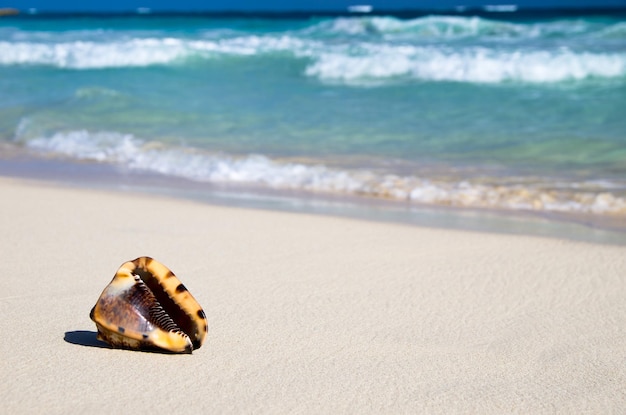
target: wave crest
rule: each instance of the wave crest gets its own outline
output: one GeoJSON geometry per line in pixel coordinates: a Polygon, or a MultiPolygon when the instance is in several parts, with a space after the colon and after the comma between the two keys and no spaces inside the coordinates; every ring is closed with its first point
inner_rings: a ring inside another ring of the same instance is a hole
{"type": "Polygon", "coordinates": [[[524,82],[547,83],[596,78],[626,79],[626,53],[620,42],[626,33],[624,21],[562,20],[531,23],[519,23],[491,20],[477,17],[427,16],[410,20],[402,20],[390,17],[358,17],[327,19],[289,30],[288,24],[273,32],[253,28],[227,31],[223,28],[214,28],[199,32],[183,33],[164,30],[110,29],[95,29],[90,31],[32,32],[16,29],[0,35],[0,65],[42,65],[74,70],[84,70],[109,68],[144,67],[156,65],[187,65],[217,59],[256,59],[271,56],[287,61],[296,59],[299,67],[304,67],[304,75],[327,81],[353,85],[402,81],[450,81],[476,83],[524,82]]]}
{"type": "Polygon", "coordinates": [[[0,65],[46,65],[69,69],[91,69],[153,66],[180,62],[191,57],[210,58],[222,55],[241,56],[259,55],[280,51],[286,51],[306,53],[307,46],[304,42],[287,36],[271,37],[245,36],[237,38],[212,41],[208,40],[194,40],[174,38],[144,38],[106,42],[78,41],[54,43],[20,42],[0,42],[0,65]]]}
{"type": "Polygon", "coordinates": [[[492,21],[476,17],[434,16],[429,16],[408,20],[403,20],[391,17],[339,18],[322,22],[308,29],[308,32],[320,35],[336,34],[345,35],[377,35],[381,36],[396,35],[408,35],[419,38],[430,39],[448,39],[478,36],[494,36],[498,35],[505,36],[518,35],[524,32],[523,27],[511,23],[492,21]]]}
{"type": "Polygon", "coordinates": [[[74,42],[54,44],[0,42],[0,65],[48,65],[70,69],[88,69],[149,66],[180,63],[191,58],[209,59],[218,57],[239,56],[253,57],[279,53],[287,54],[287,58],[306,59],[310,61],[305,70],[305,74],[323,80],[356,84],[369,80],[383,81],[398,78],[426,81],[448,81],[490,83],[512,81],[547,83],[594,78],[618,78],[626,76],[626,53],[575,52],[565,48],[555,51],[502,50],[484,47],[453,48],[449,46],[424,46],[380,44],[363,42],[353,45],[326,45],[317,41],[305,40],[287,36],[247,36],[213,41],[169,38],[159,39],[135,39],[125,42],[74,42]]]}
{"type": "Polygon", "coordinates": [[[377,16],[371,17],[346,17],[323,21],[305,29],[305,33],[321,36],[336,35],[367,35],[389,37],[400,36],[405,39],[444,40],[467,38],[500,39],[515,39],[556,38],[576,36],[576,35],[597,37],[612,36],[623,33],[623,22],[600,24],[584,20],[558,20],[534,23],[517,23],[471,16],[452,16],[433,15],[405,20],[392,17],[377,16]]]}
{"type": "Polygon", "coordinates": [[[456,50],[431,46],[425,47],[400,46],[396,47],[377,47],[372,45],[364,48],[365,53],[350,55],[343,53],[324,53],[311,65],[307,67],[306,74],[325,80],[336,80],[350,82],[358,82],[362,80],[379,80],[387,78],[403,77],[427,81],[447,81],[489,83],[498,83],[508,81],[517,81],[535,83],[546,83],[593,78],[611,78],[626,76],[626,54],[622,55],[615,54],[577,53],[567,50],[552,53],[545,51],[500,51],[484,48],[470,48],[463,50],[456,50]]]}

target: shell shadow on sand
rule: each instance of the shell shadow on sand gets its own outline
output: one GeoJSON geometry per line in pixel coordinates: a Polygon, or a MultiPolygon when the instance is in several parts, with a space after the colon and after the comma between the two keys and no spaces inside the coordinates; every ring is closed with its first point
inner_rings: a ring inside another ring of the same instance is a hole
{"type": "MultiPolygon", "coordinates": [[[[115,348],[97,339],[97,331],[79,330],[74,331],[67,331],[64,336],[64,340],[69,343],[82,346],[100,348],[109,349],[113,350],[115,348]]],[[[132,350],[149,353],[164,354],[177,354],[177,353],[162,349],[149,347],[139,350],[128,348],[118,347],[118,349],[132,350]]]]}
{"type": "Polygon", "coordinates": [[[68,343],[90,347],[104,348],[111,349],[112,347],[105,343],[98,340],[97,337],[97,332],[93,331],[81,330],[77,330],[75,331],[69,331],[65,332],[64,339],[68,343]]]}

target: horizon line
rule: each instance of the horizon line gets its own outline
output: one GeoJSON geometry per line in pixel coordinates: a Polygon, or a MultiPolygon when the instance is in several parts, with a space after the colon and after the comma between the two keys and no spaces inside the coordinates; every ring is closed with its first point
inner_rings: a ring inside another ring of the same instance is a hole
{"type": "Polygon", "coordinates": [[[463,6],[416,8],[401,8],[373,9],[367,12],[357,12],[351,11],[347,8],[337,9],[293,9],[289,10],[267,9],[250,10],[208,9],[186,9],[182,10],[168,9],[154,9],[147,7],[141,7],[130,9],[108,10],[57,10],[30,8],[22,9],[7,7],[0,7],[0,17],[75,16],[140,16],[144,17],[169,15],[188,16],[198,15],[213,16],[260,16],[277,17],[326,15],[331,16],[404,15],[422,15],[432,13],[440,13],[466,15],[515,16],[529,13],[536,14],[579,14],[616,12],[620,13],[626,13],[626,6],[569,6],[547,7],[527,7],[516,5],[515,9],[495,9],[488,5],[482,6],[463,6]]]}

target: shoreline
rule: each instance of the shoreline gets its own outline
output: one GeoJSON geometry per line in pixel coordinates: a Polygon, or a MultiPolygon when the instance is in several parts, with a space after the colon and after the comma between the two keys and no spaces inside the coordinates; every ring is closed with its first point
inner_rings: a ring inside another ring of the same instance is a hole
{"type": "Polygon", "coordinates": [[[624,247],[547,238],[414,227],[325,216],[217,206],[163,196],[77,188],[0,177],[3,276],[0,280],[0,330],[10,334],[0,345],[3,366],[0,372],[1,408],[6,413],[132,412],[175,411],[226,413],[503,413],[613,413],[626,406],[623,345],[626,340],[625,280],[626,258],[624,247]],[[89,311],[121,262],[143,255],[150,255],[172,269],[205,310],[209,323],[208,341],[191,355],[172,355],[112,349],[97,341],[89,311]]]}
{"type": "Polygon", "coordinates": [[[0,177],[32,180],[52,183],[57,185],[89,189],[98,189],[129,193],[152,194],[184,200],[192,200],[211,205],[311,214],[432,228],[559,238],[596,243],[626,245],[626,218],[525,211],[516,211],[453,207],[438,205],[425,205],[365,196],[317,193],[304,191],[264,188],[242,185],[229,185],[200,182],[148,172],[126,169],[122,166],[101,163],[36,157],[15,147],[6,147],[0,159],[0,177]]]}

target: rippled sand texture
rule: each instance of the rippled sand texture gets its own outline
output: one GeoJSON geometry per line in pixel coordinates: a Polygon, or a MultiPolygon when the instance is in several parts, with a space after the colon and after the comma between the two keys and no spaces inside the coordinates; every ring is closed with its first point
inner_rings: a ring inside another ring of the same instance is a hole
{"type": "Polygon", "coordinates": [[[0,331],[7,334],[0,344],[0,413],[134,412],[275,413],[483,413],[619,413],[626,407],[624,349],[626,338],[626,248],[538,238],[428,229],[314,216],[215,207],[170,199],[70,189],[4,179],[0,181],[2,276],[0,280],[0,331]],[[190,355],[168,355],[110,349],[98,341],[88,312],[121,263],[141,255],[151,255],[170,266],[205,309],[209,323],[209,335],[203,347],[190,355]]]}

